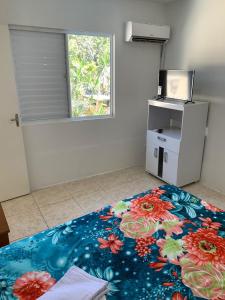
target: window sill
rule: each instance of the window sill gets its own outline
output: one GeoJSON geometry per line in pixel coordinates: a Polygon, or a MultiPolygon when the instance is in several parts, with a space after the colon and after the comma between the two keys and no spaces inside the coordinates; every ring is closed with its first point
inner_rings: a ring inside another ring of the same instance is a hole
{"type": "Polygon", "coordinates": [[[41,125],[65,123],[69,123],[76,122],[102,120],[110,119],[114,119],[116,117],[113,115],[106,115],[104,116],[99,116],[81,117],[76,117],[59,119],[43,120],[36,121],[32,121],[22,122],[21,125],[23,127],[34,125],[41,125]]]}

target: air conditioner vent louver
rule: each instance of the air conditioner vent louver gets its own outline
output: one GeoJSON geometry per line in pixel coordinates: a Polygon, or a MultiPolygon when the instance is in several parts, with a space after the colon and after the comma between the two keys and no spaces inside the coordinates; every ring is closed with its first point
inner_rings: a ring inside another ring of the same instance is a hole
{"type": "Polygon", "coordinates": [[[162,43],[169,40],[170,36],[170,26],[166,26],[150,25],[148,24],[134,23],[130,21],[126,23],[126,39],[125,37],[126,42],[143,42],[158,43],[162,43]]]}
{"type": "Polygon", "coordinates": [[[150,37],[146,38],[148,37],[138,37],[134,36],[133,38],[132,36],[132,41],[134,42],[138,42],[153,43],[157,43],[159,44],[165,42],[165,39],[158,39],[150,37]]]}

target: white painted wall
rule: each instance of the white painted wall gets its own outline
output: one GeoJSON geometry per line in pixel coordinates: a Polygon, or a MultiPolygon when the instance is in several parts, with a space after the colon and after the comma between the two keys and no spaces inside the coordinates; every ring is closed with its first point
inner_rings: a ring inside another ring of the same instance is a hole
{"type": "Polygon", "coordinates": [[[159,63],[160,49],[158,45],[140,44],[125,44],[124,39],[124,22],[130,20],[138,22],[151,22],[157,24],[165,24],[164,5],[153,3],[148,0],[29,0],[9,0],[4,2],[8,4],[8,12],[0,8],[0,23],[71,29],[78,31],[100,32],[115,33],[116,37],[116,114],[114,119],[33,125],[24,126],[23,130],[31,185],[32,190],[58,183],[86,177],[91,175],[110,171],[144,163],[145,157],[145,137],[147,114],[147,99],[152,97],[156,94],[157,78],[159,63]]]}
{"type": "Polygon", "coordinates": [[[204,157],[202,175],[202,182],[208,186],[225,193],[225,111],[225,43],[224,39],[225,35],[225,20],[224,16],[225,10],[225,0],[179,0],[167,5],[167,22],[172,24],[173,39],[169,42],[166,55],[166,68],[192,68],[196,69],[196,79],[195,96],[198,98],[209,100],[211,104],[208,125],[209,128],[204,157]]]}

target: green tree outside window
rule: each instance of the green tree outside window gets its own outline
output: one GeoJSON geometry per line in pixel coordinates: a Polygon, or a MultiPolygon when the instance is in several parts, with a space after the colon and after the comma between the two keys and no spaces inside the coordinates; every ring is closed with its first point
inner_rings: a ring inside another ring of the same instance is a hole
{"type": "Polygon", "coordinates": [[[76,35],[70,34],[68,36],[68,48],[69,66],[70,82],[71,96],[72,116],[77,117],[109,115],[110,113],[110,92],[111,90],[110,85],[111,79],[110,81],[111,68],[110,64],[111,60],[110,49],[110,37],[102,36],[76,35]]]}

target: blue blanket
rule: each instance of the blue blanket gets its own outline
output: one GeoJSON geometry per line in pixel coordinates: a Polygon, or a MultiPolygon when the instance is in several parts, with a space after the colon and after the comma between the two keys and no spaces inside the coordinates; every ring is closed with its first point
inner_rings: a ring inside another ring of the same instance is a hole
{"type": "Polygon", "coordinates": [[[141,300],[149,299],[158,300],[207,299],[220,300],[225,299],[225,212],[186,192],[173,186],[165,185],[157,189],[151,190],[102,209],[35,235],[16,242],[0,250],[0,300],[8,300],[12,299],[31,300],[36,299],[44,293],[60,279],[71,266],[76,265],[91,274],[109,282],[108,300],[124,299],[141,300]]]}

